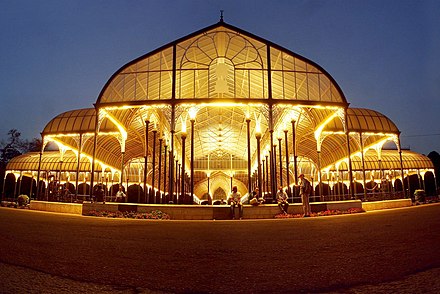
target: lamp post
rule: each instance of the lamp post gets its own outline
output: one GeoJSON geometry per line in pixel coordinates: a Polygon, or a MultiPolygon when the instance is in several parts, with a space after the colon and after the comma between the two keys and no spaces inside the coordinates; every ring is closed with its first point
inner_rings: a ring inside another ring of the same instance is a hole
{"type": "MultiPolygon", "coordinates": [[[[157,188],[158,188],[159,194],[161,197],[161,191],[160,193],[161,185],[161,178],[162,160],[162,148],[163,140],[162,136],[160,136],[159,141],[159,158],[158,175],[158,184],[157,188]]],[[[161,198],[163,197],[158,198],[161,200],[161,198]]],[[[161,202],[163,201],[159,201],[161,202]]]]}
{"type": "MultiPolygon", "coordinates": [[[[165,195],[166,195],[166,191],[167,177],[167,159],[169,155],[167,150],[168,148],[167,140],[165,137],[164,148],[164,173],[163,171],[164,177],[163,190],[165,195]]],[[[165,199],[169,201],[169,200],[166,196],[165,199]]],[[[167,203],[166,201],[165,203],[167,203]]]]}
{"type": "Polygon", "coordinates": [[[248,197],[250,200],[251,190],[252,190],[251,183],[251,162],[250,143],[250,118],[247,117],[246,119],[247,129],[247,159],[248,179],[248,193],[249,197],[248,197]]]}
{"type": "Polygon", "coordinates": [[[275,187],[275,189],[272,189],[272,193],[273,199],[274,200],[276,199],[274,198],[277,190],[276,189],[278,180],[277,182],[277,161],[276,150],[277,145],[275,142],[272,147],[272,156],[271,160],[273,161],[273,176],[272,187],[275,187]]]}
{"type": "Polygon", "coordinates": [[[145,120],[145,145],[144,164],[144,203],[148,203],[148,199],[147,182],[147,172],[148,154],[148,138],[149,120],[145,120]]]}
{"type": "MultiPolygon", "coordinates": [[[[283,182],[282,165],[282,148],[281,143],[282,137],[281,139],[281,134],[278,134],[278,138],[279,152],[279,167],[280,175],[279,173],[280,181],[280,186],[283,186],[283,182]]],[[[286,155],[287,157],[287,154],[286,155]]]]}
{"type": "Polygon", "coordinates": [[[257,142],[257,160],[258,166],[257,164],[258,174],[258,188],[261,194],[262,188],[261,169],[261,152],[260,148],[261,134],[261,130],[259,129],[259,125],[257,125],[257,129],[256,130],[255,135],[257,142]]]}
{"type": "Polygon", "coordinates": [[[192,116],[190,111],[191,132],[191,159],[190,166],[191,170],[190,179],[190,203],[188,204],[193,204],[194,184],[194,129],[195,117],[192,116]]]}
{"type": "Polygon", "coordinates": [[[269,154],[267,154],[271,152],[266,152],[265,156],[266,160],[265,164],[266,166],[266,183],[265,181],[266,187],[266,193],[269,193],[270,192],[269,187],[269,154]]]}
{"type": "Polygon", "coordinates": [[[153,149],[152,168],[152,184],[151,191],[153,198],[153,203],[156,203],[155,190],[155,180],[156,154],[156,144],[157,130],[156,123],[154,123],[153,134],[153,149]]]}
{"type": "Polygon", "coordinates": [[[179,171],[180,165],[176,155],[174,155],[175,165],[175,171],[176,169],[175,176],[175,198],[174,196],[172,197],[176,199],[175,203],[178,204],[179,204],[179,175],[180,169],[179,171]]]}
{"type": "MultiPolygon", "coordinates": [[[[265,159],[264,159],[265,157],[263,153],[262,166],[262,185],[263,189],[267,189],[265,187],[266,180],[267,181],[266,177],[265,166],[265,159]]],[[[263,190],[260,190],[261,195],[265,195],[263,194],[268,191],[263,190]]]]}
{"type": "Polygon", "coordinates": [[[212,203],[210,195],[210,173],[208,173],[207,176],[207,186],[208,200],[208,204],[211,205],[212,203]]]}
{"type": "Polygon", "coordinates": [[[183,124],[187,123],[182,122],[182,129],[181,133],[182,145],[182,152],[181,175],[181,192],[181,197],[182,201],[185,201],[184,182],[185,170],[185,143],[187,135],[186,130],[186,126],[183,124]]]}
{"type": "Polygon", "coordinates": [[[296,144],[296,134],[295,125],[296,121],[294,120],[291,121],[292,127],[292,140],[293,148],[294,166],[294,175],[295,185],[297,185],[298,181],[297,163],[297,159],[296,144]]]}
{"type": "Polygon", "coordinates": [[[290,181],[289,164],[289,160],[288,143],[288,132],[287,127],[284,131],[285,137],[285,142],[286,166],[286,177],[288,192],[288,196],[290,196],[290,181]]]}

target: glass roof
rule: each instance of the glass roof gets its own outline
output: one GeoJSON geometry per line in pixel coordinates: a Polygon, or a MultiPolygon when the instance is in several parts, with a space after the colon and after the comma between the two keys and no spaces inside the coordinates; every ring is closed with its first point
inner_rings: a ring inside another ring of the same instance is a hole
{"type": "MultiPolygon", "coordinates": [[[[43,135],[60,134],[73,134],[90,133],[94,133],[95,129],[96,117],[96,110],[93,108],[86,108],[88,109],[83,109],[68,111],[58,115],[49,122],[45,127],[43,131],[43,135]]],[[[105,121],[100,127],[101,132],[117,132],[118,130],[116,126],[108,121],[105,121]]]]}
{"type": "MultiPolygon", "coordinates": [[[[63,160],[61,161],[61,156],[59,151],[46,151],[42,157],[41,166],[41,171],[63,171],[76,172],[77,168],[77,155],[70,151],[67,151],[63,156],[63,160]]],[[[7,170],[20,171],[34,171],[38,170],[39,160],[39,152],[30,152],[25,154],[18,156],[9,161],[7,165],[7,170]]],[[[81,157],[81,163],[79,169],[80,172],[90,172],[91,168],[90,160],[86,157],[81,157]]],[[[99,163],[97,163],[97,167],[100,169],[99,163]]]]}
{"type": "Polygon", "coordinates": [[[309,102],[332,103],[346,103],[343,93],[330,75],[311,61],[277,45],[228,24],[221,22],[212,26],[164,46],[125,65],[110,78],[96,102],[100,106],[111,104],[131,103],[140,104],[157,100],[180,99],[215,98],[246,99],[266,99],[270,98],[309,102]],[[173,80],[175,84],[175,93],[173,97],[173,80]],[[271,82],[269,87],[269,77],[271,82]]]}

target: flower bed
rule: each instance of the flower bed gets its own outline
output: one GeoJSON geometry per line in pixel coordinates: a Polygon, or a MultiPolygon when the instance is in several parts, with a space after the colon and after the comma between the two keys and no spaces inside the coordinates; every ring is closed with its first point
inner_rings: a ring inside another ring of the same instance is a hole
{"type": "Polygon", "coordinates": [[[101,217],[118,218],[122,218],[145,219],[152,219],[159,220],[157,219],[166,220],[170,219],[169,215],[159,210],[154,210],[150,212],[146,213],[137,212],[129,211],[123,211],[125,212],[117,211],[114,212],[110,211],[106,211],[92,210],[86,214],[84,215],[91,216],[101,217]]]}
{"type": "MultiPolygon", "coordinates": [[[[327,210],[309,214],[311,217],[326,216],[334,215],[349,214],[365,212],[365,210],[361,208],[350,208],[347,210],[342,210],[344,211],[338,210],[327,210]]],[[[282,213],[275,215],[275,218],[300,218],[305,216],[302,214],[280,214],[282,213]]]]}

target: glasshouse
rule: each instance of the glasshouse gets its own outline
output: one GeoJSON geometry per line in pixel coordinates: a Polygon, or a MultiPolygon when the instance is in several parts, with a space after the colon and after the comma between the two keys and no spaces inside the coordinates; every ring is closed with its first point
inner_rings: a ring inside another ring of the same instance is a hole
{"type": "Polygon", "coordinates": [[[432,161],[426,156],[401,148],[399,128],[388,118],[376,110],[351,107],[340,87],[328,72],[312,61],[278,45],[221,21],[170,43],[127,63],[114,73],[103,87],[92,107],[64,112],[50,120],[42,131],[43,146],[40,152],[23,154],[8,162],[3,194],[12,198],[24,193],[38,200],[73,202],[91,200],[98,195],[103,200],[112,201],[120,187],[128,195],[127,202],[149,204],[216,204],[226,198],[234,185],[245,199],[257,186],[268,201],[274,199],[276,191],[282,185],[292,202],[300,202],[297,186],[299,174],[303,174],[313,183],[313,201],[393,199],[409,197],[417,189],[436,191],[432,161]]]}

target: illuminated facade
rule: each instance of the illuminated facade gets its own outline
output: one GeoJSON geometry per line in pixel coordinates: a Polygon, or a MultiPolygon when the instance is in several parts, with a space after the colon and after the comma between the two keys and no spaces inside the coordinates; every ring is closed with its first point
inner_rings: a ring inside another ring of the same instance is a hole
{"type": "Polygon", "coordinates": [[[192,203],[190,195],[194,195],[194,202],[223,200],[233,186],[237,186],[243,196],[258,186],[269,198],[279,185],[287,188],[290,196],[294,197],[297,192],[293,187],[300,173],[313,180],[316,194],[323,200],[337,200],[368,197],[371,192],[391,194],[403,190],[402,179],[410,175],[417,175],[420,189],[424,184],[423,178],[427,173],[433,175],[433,165],[427,157],[400,148],[399,131],[395,124],[384,115],[374,110],[351,108],[338,84],[323,68],[309,60],[275,44],[226,23],[222,21],[164,46],[132,61],[120,68],[105,84],[93,108],[68,111],[57,116],[47,124],[42,133],[44,146],[53,141],[59,150],[23,155],[12,160],[6,169],[17,178],[27,175],[39,180],[38,190],[47,197],[47,186],[51,176],[60,183],[68,182],[74,194],[89,194],[97,183],[105,186],[106,193],[115,194],[114,185],[122,185],[128,189],[130,202],[151,203],[192,203]],[[382,147],[388,142],[394,142],[395,150],[386,150],[382,147]]]}

